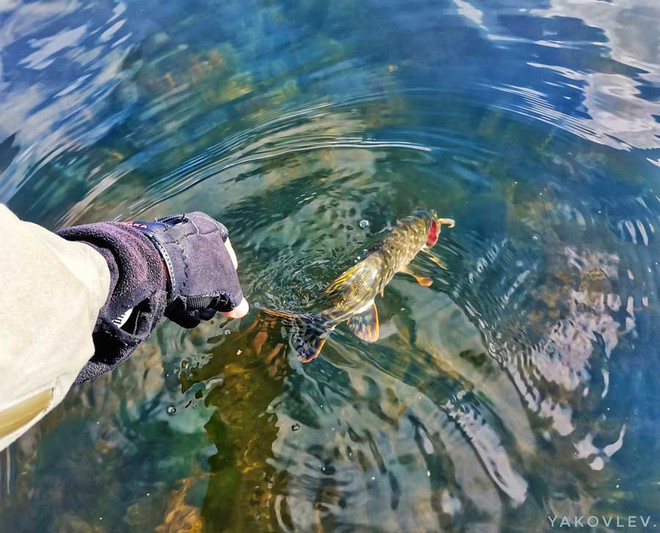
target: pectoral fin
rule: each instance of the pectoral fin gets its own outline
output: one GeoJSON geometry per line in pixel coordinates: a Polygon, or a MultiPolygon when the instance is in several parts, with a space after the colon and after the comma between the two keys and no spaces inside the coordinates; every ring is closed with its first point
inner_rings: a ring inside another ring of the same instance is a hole
{"type": "Polygon", "coordinates": [[[426,250],[426,257],[439,267],[445,270],[447,270],[447,268],[445,264],[440,258],[433,254],[430,250],[426,250]]]}
{"type": "Polygon", "coordinates": [[[374,304],[361,314],[354,315],[348,320],[347,325],[350,330],[359,338],[367,342],[376,342],[379,337],[379,321],[377,309],[375,304],[374,304]]]}
{"type": "Polygon", "coordinates": [[[400,272],[407,274],[415,278],[418,283],[423,286],[427,287],[431,286],[432,282],[431,278],[419,275],[413,271],[408,267],[404,267],[400,272]]]}

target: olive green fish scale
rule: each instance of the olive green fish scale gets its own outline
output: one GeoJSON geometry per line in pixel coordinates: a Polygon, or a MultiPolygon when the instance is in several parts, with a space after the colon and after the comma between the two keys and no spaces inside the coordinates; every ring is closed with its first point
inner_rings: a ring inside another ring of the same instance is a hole
{"type": "Polygon", "coordinates": [[[429,217],[410,216],[400,221],[384,239],[362,260],[331,283],[325,290],[318,303],[323,310],[318,314],[327,319],[331,327],[348,319],[374,301],[376,296],[384,289],[396,273],[408,265],[426,244],[433,217],[432,212],[429,217]]]}

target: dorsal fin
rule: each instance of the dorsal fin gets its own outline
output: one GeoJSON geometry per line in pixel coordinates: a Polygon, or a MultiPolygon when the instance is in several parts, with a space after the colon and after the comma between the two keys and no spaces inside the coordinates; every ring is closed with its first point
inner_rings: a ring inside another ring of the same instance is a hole
{"type": "Polygon", "coordinates": [[[331,284],[327,286],[323,293],[325,297],[331,296],[336,293],[345,290],[347,285],[354,277],[357,273],[363,266],[361,262],[360,262],[347,270],[334,280],[331,284]]]}
{"type": "Polygon", "coordinates": [[[354,315],[347,321],[347,325],[352,332],[359,338],[367,342],[376,342],[379,337],[379,321],[377,309],[375,303],[374,303],[365,311],[359,314],[354,315]]]}

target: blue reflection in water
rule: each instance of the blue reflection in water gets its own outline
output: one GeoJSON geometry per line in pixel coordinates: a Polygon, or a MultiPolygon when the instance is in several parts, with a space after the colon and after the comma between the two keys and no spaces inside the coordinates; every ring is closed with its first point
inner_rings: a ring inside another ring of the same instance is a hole
{"type": "Polygon", "coordinates": [[[658,246],[660,154],[660,9],[654,0],[524,2],[461,0],[437,2],[202,2],[0,2],[0,170],[0,198],[21,216],[52,228],[103,219],[142,217],[199,209],[218,217],[231,229],[246,291],[254,304],[301,310],[337,274],[352,265],[396,220],[422,204],[458,221],[432,251],[444,265],[421,256],[415,268],[434,281],[430,289],[398,275],[379,301],[381,340],[368,346],[340,327],[316,361],[304,366],[287,349],[287,331],[256,310],[239,322],[206,324],[189,332],[165,323],[137,354],[117,372],[74,390],[64,404],[2,456],[0,522],[5,530],[193,530],[538,531],[550,527],[548,516],[644,516],[660,522],[658,452],[658,246]]]}

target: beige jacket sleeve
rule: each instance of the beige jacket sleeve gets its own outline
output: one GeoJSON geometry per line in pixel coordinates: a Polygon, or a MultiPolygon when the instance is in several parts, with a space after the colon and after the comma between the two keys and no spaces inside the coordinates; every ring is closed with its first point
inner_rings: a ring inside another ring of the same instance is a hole
{"type": "Polygon", "coordinates": [[[0,205],[0,450],[9,445],[62,401],[80,371],[94,353],[92,334],[99,311],[106,301],[110,283],[110,273],[106,262],[98,252],[86,244],[67,241],[37,225],[21,221],[5,205],[0,205]]]}

